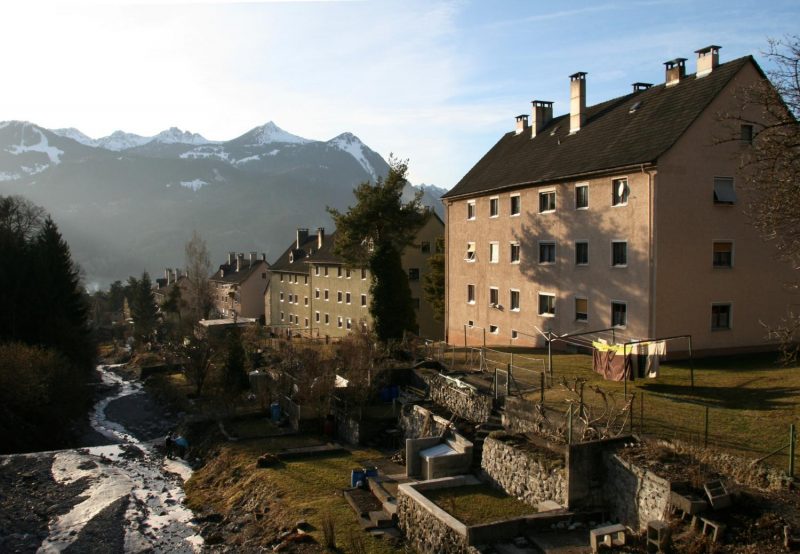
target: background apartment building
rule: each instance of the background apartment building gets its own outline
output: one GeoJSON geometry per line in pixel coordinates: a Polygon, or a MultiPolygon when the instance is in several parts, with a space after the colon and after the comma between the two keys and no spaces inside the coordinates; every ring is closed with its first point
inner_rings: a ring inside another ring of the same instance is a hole
{"type": "Polygon", "coordinates": [[[269,278],[269,266],[265,260],[264,253],[259,258],[256,252],[250,252],[246,259],[244,253],[229,252],[227,262],[220,265],[218,270],[210,277],[210,281],[215,309],[223,317],[237,317],[260,318],[264,316],[264,296],[269,278]]]}
{"type": "Polygon", "coordinates": [[[740,156],[751,146],[752,127],[721,119],[719,115],[738,111],[736,92],[765,77],[751,56],[719,65],[716,45],[697,51],[698,73],[686,76],[684,59],[667,62],[665,84],[635,83],[631,94],[586,108],[586,73],[570,76],[571,113],[553,119],[552,102],[534,101],[530,126],[526,115],[516,117],[516,130],[505,135],[444,198],[447,212],[446,329],[449,343],[464,343],[481,344],[485,331],[487,344],[543,345],[540,329],[562,334],[615,327],[634,339],[692,334],[695,350],[765,347],[764,321],[777,321],[793,299],[780,285],[791,278],[791,269],[777,262],[772,248],[760,239],[745,217],[746,193],[738,188],[740,156]]]}
{"type": "MultiPolygon", "coordinates": [[[[315,233],[310,235],[307,229],[298,229],[295,241],[271,267],[272,277],[265,299],[268,323],[275,329],[316,337],[341,337],[353,330],[372,326],[369,312],[371,275],[368,269],[361,267],[350,267],[340,258],[333,253],[335,234],[327,235],[322,227],[315,233]]],[[[404,250],[402,261],[407,272],[417,315],[420,336],[437,340],[443,338],[443,324],[433,319],[431,306],[423,297],[421,282],[428,270],[427,258],[435,252],[436,241],[442,238],[445,225],[433,212],[426,225],[419,231],[416,242],[404,250]]]]}

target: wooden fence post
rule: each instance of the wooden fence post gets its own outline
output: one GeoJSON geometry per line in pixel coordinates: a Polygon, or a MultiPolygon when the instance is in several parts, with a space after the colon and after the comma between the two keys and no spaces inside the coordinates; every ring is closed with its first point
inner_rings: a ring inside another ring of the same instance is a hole
{"type": "Polygon", "coordinates": [[[795,432],[795,425],[790,423],[790,430],[789,453],[789,474],[790,478],[794,478],[795,452],[795,443],[796,439],[795,432]]]}

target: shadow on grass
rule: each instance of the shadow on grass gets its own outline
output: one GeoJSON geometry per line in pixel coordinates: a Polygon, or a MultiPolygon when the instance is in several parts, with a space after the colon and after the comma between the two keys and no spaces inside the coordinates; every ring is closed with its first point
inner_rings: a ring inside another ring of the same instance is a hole
{"type": "Polygon", "coordinates": [[[710,387],[697,385],[692,389],[684,385],[660,383],[647,383],[638,387],[646,393],[664,397],[674,402],[679,402],[706,405],[715,408],[766,411],[788,407],[796,403],[800,389],[791,387],[749,388],[745,386],[723,387],[718,386],[710,387]]]}

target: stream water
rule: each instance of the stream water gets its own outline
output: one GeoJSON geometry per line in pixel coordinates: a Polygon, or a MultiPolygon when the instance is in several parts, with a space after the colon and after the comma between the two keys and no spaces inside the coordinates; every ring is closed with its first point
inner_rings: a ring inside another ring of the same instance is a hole
{"type": "Polygon", "coordinates": [[[111,393],[97,402],[90,415],[91,427],[108,439],[108,445],[56,452],[51,471],[56,482],[66,485],[85,478],[86,488],[79,495],[79,502],[68,512],[50,521],[49,534],[38,550],[39,554],[63,551],[76,541],[87,526],[98,517],[105,517],[117,507],[123,521],[115,521],[109,527],[121,525],[124,530],[124,552],[157,552],[182,553],[197,552],[202,549],[203,541],[192,522],[193,514],[184,504],[183,482],[191,476],[191,469],[183,460],[167,459],[154,448],[155,441],[146,442],[139,439],[120,422],[111,420],[105,412],[110,403],[128,396],[145,394],[139,382],[126,380],[113,372],[114,366],[98,366],[103,382],[110,387],[111,393]]]}

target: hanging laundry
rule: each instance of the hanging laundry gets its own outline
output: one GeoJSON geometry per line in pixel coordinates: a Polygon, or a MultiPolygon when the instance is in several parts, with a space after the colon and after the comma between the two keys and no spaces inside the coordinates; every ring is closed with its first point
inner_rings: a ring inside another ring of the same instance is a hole
{"type": "Polygon", "coordinates": [[[653,342],[647,343],[647,359],[646,357],[647,375],[650,378],[654,378],[658,377],[659,371],[659,350],[664,351],[663,349],[665,341],[657,341],[653,342]],[[658,346],[660,342],[661,346],[658,346]]]}
{"type": "Polygon", "coordinates": [[[602,375],[606,380],[621,381],[625,380],[626,376],[630,380],[636,378],[631,370],[631,363],[630,356],[625,354],[625,348],[621,345],[609,345],[597,342],[593,342],[593,370],[602,375]]]}

